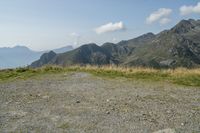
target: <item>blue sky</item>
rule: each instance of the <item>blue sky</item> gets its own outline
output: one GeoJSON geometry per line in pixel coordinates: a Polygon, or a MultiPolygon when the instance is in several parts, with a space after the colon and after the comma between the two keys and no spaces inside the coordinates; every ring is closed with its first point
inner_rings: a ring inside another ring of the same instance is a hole
{"type": "Polygon", "coordinates": [[[16,45],[24,45],[35,50],[46,50],[60,47],[68,45],[73,45],[76,47],[79,45],[92,42],[96,43],[100,45],[105,42],[116,42],[136,37],[144,33],[151,32],[157,33],[162,30],[170,28],[182,19],[192,18],[196,19],[200,17],[200,13],[197,4],[200,0],[0,0],[0,47],[10,47],[16,45]],[[185,13],[181,15],[180,8],[185,5],[186,6],[185,13]],[[147,18],[154,14],[150,22],[147,22],[147,18]],[[155,19],[155,14],[160,12],[161,12],[155,19]],[[101,31],[97,33],[97,29],[101,31]],[[192,6],[194,10],[191,9],[192,6]]]}

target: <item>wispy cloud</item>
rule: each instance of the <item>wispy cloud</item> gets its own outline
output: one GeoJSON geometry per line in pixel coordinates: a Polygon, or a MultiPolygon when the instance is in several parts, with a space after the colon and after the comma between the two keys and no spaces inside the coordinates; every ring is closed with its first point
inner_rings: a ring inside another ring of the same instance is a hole
{"type": "Polygon", "coordinates": [[[164,25],[172,21],[170,20],[172,19],[167,18],[163,18],[158,22],[162,25],[164,25]]]}
{"type": "Polygon", "coordinates": [[[117,42],[117,38],[114,37],[112,40],[113,43],[116,43],[117,42]]]}
{"type": "Polygon", "coordinates": [[[185,6],[180,7],[180,14],[183,15],[188,15],[194,13],[200,14],[200,2],[198,3],[196,4],[198,5],[192,6],[193,5],[188,6],[184,5],[185,6]]]}
{"type": "Polygon", "coordinates": [[[123,30],[125,29],[125,24],[124,26],[123,22],[119,22],[113,23],[111,22],[109,23],[96,28],[95,31],[97,34],[101,34],[109,32],[113,32],[123,30]]]}
{"type": "Polygon", "coordinates": [[[172,13],[172,9],[166,8],[161,8],[156,11],[152,13],[147,17],[146,22],[147,24],[151,24],[157,22],[159,22],[161,24],[166,24],[170,22],[171,20],[168,18],[171,13],[172,13]]]}
{"type": "Polygon", "coordinates": [[[74,41],[73,44],[73,46],[78,47],[79,46],[79,42],[81,37],[81,35],[75,32],[71,33],[70,35],[74,41]]]}
{"type": "Polygon", "coordinates": [[[70,34],[70,36],[75,37],[80,37],[80,34],[79,34],[75,32],[74,32],[70,34]]]}

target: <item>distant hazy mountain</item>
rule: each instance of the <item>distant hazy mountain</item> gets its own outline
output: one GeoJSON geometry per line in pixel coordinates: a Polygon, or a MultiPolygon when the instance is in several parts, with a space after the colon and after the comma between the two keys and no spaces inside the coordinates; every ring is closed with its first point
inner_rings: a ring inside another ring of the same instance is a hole
{"type": "Polygon", "coordinates": [[[158,67],[156,68],[164,67],[168,68],[169,67],[188,67],[188,68],[200,66],[200,20],[188,19],[190,20],[183,20],[179,22],[179,23],[169,30],[162,31],[158,34],[148,33],[133,39],[125,41],[122,41],[116,44],[110,43],[106,43],[101,46],[97,46],[96,44],[87,44],[80,47],[71,51],[60,54],[55,55],[39,64],[36,63],[43,59],[33,63],[33,67],[41,66],[47,64],[54,64],[66,66],[66,65],[85,64],[92,64],[99,65],[114,64],[126,66],[137,66],[158,67]]]}
{"type": "MultiPolygon", "coordinates": [[[[9,47],[0,48],[0,69],[5,68],[12,68],[26,66],[30,64],[34,61],[39,59],[41,55],[48,51],[43,51],[39,52],[31,50],[28,48],[24,46],[14,46],[16,47],[8,48],[9,47]]],[[[73,49],[72,46],[68,46],[61,48],[53,50],[57,53],[67,52],[68,51],[73,49]]]]}

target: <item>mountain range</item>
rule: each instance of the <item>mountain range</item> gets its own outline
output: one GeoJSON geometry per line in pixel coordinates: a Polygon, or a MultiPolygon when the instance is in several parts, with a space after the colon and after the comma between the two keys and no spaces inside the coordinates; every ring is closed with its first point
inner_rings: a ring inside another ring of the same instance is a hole
{"type": "MultiPolygon", "coordinates": [[[[21,67],[26,66],[30,64],[34,61],[39,59],[41,55],[49,51],[39,51],[41,52],[31,50],[28,48],[24,46],[16,46],[11,48],[7,47],[0,48],[0,68],[10,68],[21,67]]],[[[52,50],[55,51],[57,53],[61,53],[66,52],[73,49],[72,46],[68,46],[57,49],[52,50]]]]}
{"type": "Polygon", "coordinates": [[[157,34],[149,33],[140,36],[136,38],[120,42],[115,44],[113,43],[106,43],[100,46],[93,43],[83,45],[73,50],[66,52],[58,54],[52,51],[48,53],[43,54],[40,59],[34,62],[29,66],[34,67],[38,67],[49,64],[52,64],[64,66],[73,65],[84,65],[88,64],[93,65],[104,65],[113,64],[123,66],[140,66],[144,67],[165,68],[185,67],[189,68],[198,67],[200,64],[200,20],[188,19],[190,20],[182,20],[172,28],[168,30],[165,30],[157,34]]]}

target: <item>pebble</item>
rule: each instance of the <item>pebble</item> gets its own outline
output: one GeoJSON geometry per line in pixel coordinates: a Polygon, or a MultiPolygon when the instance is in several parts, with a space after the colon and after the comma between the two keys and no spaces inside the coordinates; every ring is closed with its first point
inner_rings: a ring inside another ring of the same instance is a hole
{"type": "Polygon", "coordinates": [[[172,112],[169,110],[165,111],[169,114],[172,112]]]}
{"type": "Polygon", "coordinates": [[[107,110],[106,114],[110,114],[109,110],[108,112],[107,110]]]}
{"type": "Polygon", "coordinates": [[[76,103],[80,103],[79,99],[78,101],[77,99],[76,103]]]}
{"type": "Polygon", "coordinates": [[[49,96],[45,95],[41,98],[45,99],[49,99],[49,96]]]}

